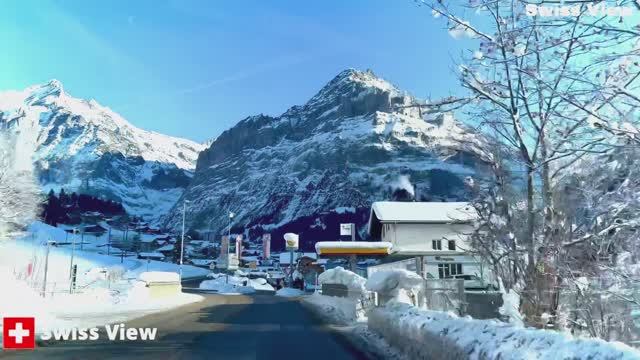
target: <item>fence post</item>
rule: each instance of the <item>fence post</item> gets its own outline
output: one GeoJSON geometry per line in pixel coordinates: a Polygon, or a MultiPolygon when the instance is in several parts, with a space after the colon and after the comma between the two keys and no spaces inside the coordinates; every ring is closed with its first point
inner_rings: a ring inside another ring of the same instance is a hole
{"type": "Polygon", "coordinates": [[[465,290],[464,285],[464,280],[460,279],[458,281],[457,279],[458,296],[460,303],[459,315],[463,317],[466,313],[466,307],[467,307],[465,290]]]}

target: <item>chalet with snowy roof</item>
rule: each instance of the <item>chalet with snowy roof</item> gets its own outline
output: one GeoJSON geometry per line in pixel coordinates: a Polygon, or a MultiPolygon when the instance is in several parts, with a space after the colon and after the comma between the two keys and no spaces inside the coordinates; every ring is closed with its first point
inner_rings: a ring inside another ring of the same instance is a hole
{"type": "Polygon", "coordinates": [[[170,244],[168,244],[164,246],[155,250],[155,252],[158,252],[163,254],[167,257],[172,257],[172,255],[175,250],[175,249],[174,245],[170,244]]]}
{"type": "Polygon", "coordinates": [[[424,271],[427,277],[440,278],[446,278],[458,275],[480,275],[486,271],[477,259],[469,253],[470,247],[468,239],[469,235],[473,230],[473,223],[477,216],[475,210],[468,202],[394,202],[384,201],[374,203],[371,208],[368,226],[368,233],[372,239],[391,244],[390,258],[395,259],[414,257],[419,258],[424,265],[424,271]]]}
{"type": "Polygon", "coordinates": [[[190,259],[189,262],[193,265],[198,267],[209,268],[214,261],[213,259],[190,259]]]}

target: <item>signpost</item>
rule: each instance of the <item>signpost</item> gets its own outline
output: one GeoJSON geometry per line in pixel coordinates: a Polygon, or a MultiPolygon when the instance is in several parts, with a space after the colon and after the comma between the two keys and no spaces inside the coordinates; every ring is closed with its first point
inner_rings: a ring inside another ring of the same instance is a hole
{"type": "Polygon", "coordinates": [[[239,265],[239,260],[236,254],[229,254],[229,258],[228,259],[226,268],[231,271],[236,270],[238,269],[239,265]]]}
{"type": "Polygon", "coordinates": [[[72,267],[72,273],[70,285],[70,290],[69,292],[70,294],[74,292],[76,287],[77,273],[77,264],[74,264],[72,267]]]}
{"type": "Polygon", "coordinates": [[[269,260],[271,255],[270,252],[270,247],[271,235],[269,234],[265,234],[264,233],[262,242],[263,248],[263,257],[265,260],[269,260]]]}
{"type": "Polygon", "coordinates": [[[220,258],[223,258],[227,256],[229,251],[229,237],[227,236],[222,236],[221,245],[220,258]]]}
{"type": "Polygon", "coordinates": [[[299,246],[299,236],[294,233],[286,233],[284,235],[286,250],[290,252],[290,266],[289,270],[290,274],[290,284],[293,284],[294,260],[294,251],[298,250],[299,246]]]}
{"type": "Polygon", "coordinates": [[[242,254],[242,235],[237,235],[236,240],[236,247],[235,252],[236,256],[238,259],[241,258],[242,254]]]}
{"type": "Polygon", "coordinates": [[[344,224],[340,224],[340,236],[351,236],[351,241],[355,241],[355,224],[351,223],[342,223],[344,224]]]}
{"type": "Polygon", "coordinates": [[[283,235],[286,243],[286,250],[289,251],[293,251],[291,252],[298,250],[299,246],[299,237],[297,234],[291,233],[287,233],[283,235]]]}
{"type": "MultiPolygon", "coordinates": [[[[353,223],[341,223],[340,226],[340,236],[349,236],[351,237],[351,241],[355,241],[355,224],[353,223]]],[[[349,258],[349,262],[351,271],[356,271],[356,267],[357,259],[355,255],[350,255],[349,258]]]]}

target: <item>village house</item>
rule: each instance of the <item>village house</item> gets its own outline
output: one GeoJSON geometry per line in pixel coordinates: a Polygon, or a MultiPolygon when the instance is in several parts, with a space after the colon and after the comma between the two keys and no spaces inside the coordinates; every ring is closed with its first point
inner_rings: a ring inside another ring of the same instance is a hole
{"type": "Polygon", "coordinates": [[[465,202],[392,202],[385,201],[374,203],[371,208],[368,229],[369,234],[372,239],[392,244],[391,254],[384,261],[391,261],[413,257],[419,259],[419,263],[423,263],[423,268],[419,270],[428,278],[448,278],[461,275],[474,275],[486,278],[487,270],[476,257],[471,254],[468,238],[473,229],[473,224],[476,214],[471,205],[465,202]]]}

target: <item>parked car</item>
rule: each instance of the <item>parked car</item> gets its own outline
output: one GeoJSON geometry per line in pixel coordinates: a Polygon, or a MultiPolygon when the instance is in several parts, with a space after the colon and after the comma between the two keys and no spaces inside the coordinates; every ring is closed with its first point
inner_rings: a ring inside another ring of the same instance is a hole
{"type": "Polygon", "coordinates": [[[464,288],[470,290],[498,290],[497,286],[476,275],[461,274],[459,275],[454,275],[447,277],[453,279],[462,279],[464,282],[464,288]]]}

